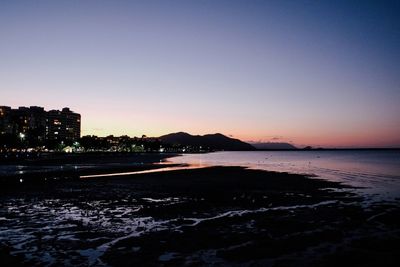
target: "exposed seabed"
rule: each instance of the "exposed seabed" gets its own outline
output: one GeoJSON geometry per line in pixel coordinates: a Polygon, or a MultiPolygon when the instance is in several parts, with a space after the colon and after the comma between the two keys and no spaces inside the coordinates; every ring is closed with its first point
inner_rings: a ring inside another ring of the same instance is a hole
{"type": "Polygon", "coordinates": [[[355,193],[355,189],[341,184],[301,175],[251,170],[239,167],[212,167],[210,168],[192,169],[114,176],[68,179],[68,175],[36,183],[28,179],[21,183],[7,185],[2,187],[0,215],[0,257],[2,262],[15,265],[66,266],[174,266],[178,265],[249,266],[335,266],[340,265],[363,266],[382,266],[382,258],[387,266],[397,266],[400,256],[400,220],[399,201],[372,203],[365,205],[363,197],[355,193]]]}

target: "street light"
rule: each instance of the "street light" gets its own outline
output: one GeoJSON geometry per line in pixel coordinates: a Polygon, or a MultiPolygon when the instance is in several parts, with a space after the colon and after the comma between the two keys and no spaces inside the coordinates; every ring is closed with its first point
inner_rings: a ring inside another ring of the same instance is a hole
{"type": "Polygon", "coordinates": [[[22,141],[23,141],[25,137],[25,134],[21,132],[20,134],[19,132],[19,136],[21,140],[22,141]]]}
{"type": "Polygon", "coordinates": [[[24,140],[26,136],[24,133],[20,132],[19,135],[20,140],[21,144],[21,150],[24,146],[24,140]]]}

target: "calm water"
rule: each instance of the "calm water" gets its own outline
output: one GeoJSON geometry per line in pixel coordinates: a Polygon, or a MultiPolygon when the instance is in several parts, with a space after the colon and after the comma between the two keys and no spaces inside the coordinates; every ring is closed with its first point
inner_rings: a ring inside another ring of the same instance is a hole
{"type": "Polygon", "coordinates": [[[396,198],[400,198],[400,150],[368,150],[358,151],[349,150],[345,151],[266,151],[244,152],[220,152],[205,154],[188,154],[178,157],[170,158],[169,161],[173,163],[187,163],[192,165],[205,166],[242,166],[254,169],[268,170],[273,171],[310,174],[333,181],[338,181],[350,185],[362,188],[361,192],[381,198],[385,199],[396,198]]]}
{"type": "MultiPolygon", "coordinates": [[[[204,154],[187,154],[177,157],[169,158],[168,162],[176,164],[189,164],[189,166],[183,167],[169,167],[146,171],[134,172],[112,173],[111,176],[182,169],[212,166],[241,166],[253,169],[306,174],[314,175],[320,178],[344,183],[351,186],[360,187],[359,192],[373,197],[374,200],[387,200],[400,198],[400,150],[354,150],[326,151],[323,150],[319,151],[262,151],[240,152],[219,152],[204,154]]],[[[98,165],[90,165],[82,164],[76,165],[62,164],[58,166],[36,166],[4,165],[0,166],[0,176],[8,174],[40,173],[57,170],[78,170],[98,167],[98,165]]],[[[105,174],[100,175],[93,175],[81,176],[85,178],[100,176],[105,176],[105,174]]],[[[137,162],[132,162],[127,165],[138,164],[137,162]]]]}

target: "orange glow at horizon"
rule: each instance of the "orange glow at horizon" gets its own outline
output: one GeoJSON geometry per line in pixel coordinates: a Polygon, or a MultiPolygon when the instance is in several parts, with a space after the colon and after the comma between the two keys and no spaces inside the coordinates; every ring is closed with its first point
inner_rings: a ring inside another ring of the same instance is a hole
{"type": "Polygon", "coordinates": [[[400,146],[400,63],[399,6],[376,0],[364,5],[333,4],[318,1],[305,5],[297,1],[255,1],[252,5],[243,0],[233,4],[224,4],[219,1],[184,1],[174,4],[162,0],[156,4],[151,1],[81,1],[72,4],[68,1],[27,1],[23,5],[13,0],[0,4],[0,59],[0,105],[13,106],[43,106],[46,110],[68,108],[82,115],[82,134],[106,135],[155,136],[182,131],[195,134],[219,133],[246,141],[289,142],[298,146],[347,147],[386,147],[400,146]]]}
{"type": "Polygon", "coordinates": [[[400,129],[377,129],[366,131],[364,130],[352,129],[332,131],[323,129],[283,129],[269,130],[251,129],[246,126],[243,130],[238,126],[232,127],[232,125],[213,125],[213,127],[205,121],[185,120],[193,123],[183,123],[177,118],[167,118],[161,115],[158,115],[150,120],[148,116],[130,116],[120,119],[115,119],[116,115],[109,112],[98,117],[82,119],[82,135],[92,135],[103,136],[112,135],[119,136],[123,135],[134,136],[140,136],[145,135],[151,137],[156,137],[171,133],[183,131],[193,135],[200,135],[218,133],[247,142],[285,142],[290,143],[298,147],[308,146],[319,147],[356,147],[400,147],[400,134],[396,134],[400,129]],[[203,125],[209,125],[204,128],[203,125]]]}

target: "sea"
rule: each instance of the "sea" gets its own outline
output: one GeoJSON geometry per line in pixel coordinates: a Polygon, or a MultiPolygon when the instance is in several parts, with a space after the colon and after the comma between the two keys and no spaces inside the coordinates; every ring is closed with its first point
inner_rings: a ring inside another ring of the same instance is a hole
{"type": "MultiPolygon", "coordinates": [[[[74,197],[88,194],[84,190],[68,191],[71,197],[29,197],[4,198],[0,206],[0,243],[8,245],[11,254],[24,258],[30,265],[55,266],[61,262],[68,266],[107,266],[103,260],[116,258],[120,255],[129,255],[129,259],[136,257],[155,257],[152,262],[175,266],[174,258],[185,254],[190,263],[204,261],[203,265],[231,265],[222,261],[217,252],[243,247],[246,254],[246,246],[260,243],[260,248],[270,251],[265,245],[274,244],[282,248],[300,246],[295,253],[277,257],[278,263],[288,255],[289,261],[297,258],[302,263],[334,250],[343,251],[354,245],[358,254],[362,243],[384,245],[377,253],[381,258],[382,251],[398,241],[397,215],[400,201],[400,150],[320,150],[314,151],[279,151],[221,152],[198,154],[186,154],[166,159],[172,165],[148,172],[216,166],[241,166],[250,169],[305,174],[312,179],[323,179],[342,183],[351,187],[340,189],[321,189],[352,191],[345,200],[322,201],[317,197],[315,202],[288,206],[279,204],[252,208],[246,206],[232,207],[231,203],[218,205],[215,209],[195,210],[188,215],[172,212],[170,217],[157,216],[158,210],[176,211],[183,207],[202,207],[204,199],[175,196],[173,192],[165,198],[153,197],[151,190],[145,191],[148,196],[142,197],[133,189],[131,193],[102,199],[95,197],[86,200],[74,197]],[[221,249],[215,240],[204,243],[201,250],[192,250],[191,245],[182,249],[177,244],[201,240],[202,236],[209,237],[211,233],[213,239],[223,240],[227,245],[221,249]],[[281,236],[276,243],[263,243],[273,240],[270,233],[274,236],[281,236]],[[336,213],[330,216],[323,212],[325,209],[336,213]],[[266,231],[263,227],[267,221],[271,226],[266,231]],[[390,241],[379,241],[382,235],[390,241]],[[153,249],[166,248],[152,254],[153,249]],[[332,234],[339,237],[329,241],[332,234]],[[315,221],[312,215],[315,211],[317,215],[315,221]],[[283,221],[282,227],[275,223],[283,221]],[[361,214],[358,205],[363,208],[361,214]],[[365,215],[366,221],[360,220],[365,215]]],[[[66,165],[42,166],[0,165],[0,173],[31,172],[39,173],[59,169],[79,169],[97,166],[66,165]]],[[[289,192],[282,192],[283,199],[289,192]]],[[[135,174],[126,172],[117,175],[135,174]]]]}
{"type": "Polygon", "coordinates": [[[357,192],[376,201],[379,200],[396,200],[400,199],[400,150],[311,150],[309,151],[259,151],[237,152],[219,152],[200,154],[187,154],[177,157],[169,158],[168,162],[175,164],[188,164],[191,166],[203,167],[212,166],[240,166],[252,169],[271,171],[305,174],[315,178],[338,182],[354,187],[357,192]]]}
{"type": "MultiPolygon", "coordinates": [[[[302,174],[306,174],[312,178],[324,179],[345,184],[355,188],[357,192],[376,201],[385,200],[400,200],[400,150],[300,150],[296,151],[257,151],[223,152],[188,154],[167,158],[162,164],[169,163],[175,166],[136,172],[136,173],[167,171],[181,169],[196,168],[216,166],[240,166],[251,169],[302,174]],[[176,164],[183,165],[176,168],[176,164]]],[[[12,174],[37,173],[43,173],[58,170],[77,170],[95,168],[99,167],[98,164],[59,164],[61,165],[44,166],[0,165],[0,176],[12,174]]],[[[81,176],[82,178],[135,174],[135,172],[117,173],[113,172],[109,174],[81,176]]],[[[144,163],[133,162],[128,164],[139,165],[144,163]]]]}

